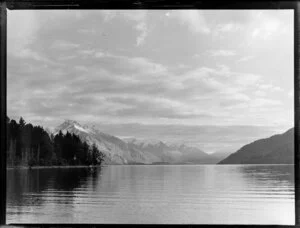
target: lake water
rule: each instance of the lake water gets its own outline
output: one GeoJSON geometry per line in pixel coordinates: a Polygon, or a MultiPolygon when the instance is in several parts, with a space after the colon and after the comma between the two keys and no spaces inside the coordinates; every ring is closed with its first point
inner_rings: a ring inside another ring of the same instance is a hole
{"type": "Polygon", "coordinates": [[[192,224],[294,224],[295,213],[294,208],[294,174],[292,165],[131,165],[126,166],[106,166],[96,169],[78,168],[15,170],[8,170],[7,182],[7,223],[154,223],[165,224],[169,223],[192,224]]]}

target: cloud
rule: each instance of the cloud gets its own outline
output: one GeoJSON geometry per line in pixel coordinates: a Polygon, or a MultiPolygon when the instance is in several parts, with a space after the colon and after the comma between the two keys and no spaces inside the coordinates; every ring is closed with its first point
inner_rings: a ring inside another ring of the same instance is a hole
{"type": "Polygon", "coordinates": [[[256,85],[257,83],[261,81],[261,75],[251,74],[236,74],[236,78],[235,82],[237,85],[244,86],[256,85]]]}
{"type": "Polygon", "coordinates": [[[244,57],[243,57],[237,60],[237,62],[246,62],[254,58],[254,56],[246,56],[244,57]]]}
{"type": "MultiPolygon", "coordinates": [[[[106,54],[105,53],[101,51],[97,51],[94,56],[97,58],[102,58],[103,57],[108,55],[106,54]]],[[[88,55],[92,54],[92,52],[86,51],[85,54],[88,55]]],[[[93,52],[95,52],[94,50],[93,52]]]]}
{"type": "Polygon", "coordinates": [[[39,22],[37,18],[36,12],[32,11],[12,11],[8,10],[7,33],[7,42],[8,46],[7,50],[9,54],[18,54],[19,51],[28,48],[28,45],[32,43],[36,39],[38,28],[39,30],[39,22]]]}
{"type": "Polygon", "coordinates": [[[263,84],[262,88],[268,87],[269,90],[276,92],[281,91],[281,87],[271,86],[265,86],[269,84],[264,83],[261,75],[237,72],[232,71],[231,69],[225,66],[219,66],[219,68],[201,68],[191,71],[186,74],[182,75],[181,79],[184,89],[179,92],[183,97],[184,95],[187,104],[196,105],[198,100],[202,107],[202,108],[214,110],[214,106],[218,104],[223,107],[222,111],[219,111],[228,122],[237,122],[247,116],[252,118],[254,117],[254,113],[262,118],[266,114],[262,113],[270,110],[267,109],[278,110],[282,109],[282,101],[264,96],[269,94],[262,91],[259,95],[256,91],[260,89],[263,84]],[[204,101],[214,100],[213,104],[209,104],[204,101]],[[252,91],[255,97],[251,96],[252,91]],[[236,114],[231,115],[232,111],[236,114]],[[248,114],[246,110],[250,111],[248,114]],[[231,110],[228,112],[225,110],[231,110]]]}
{"type": "Polygon", "coordinates": [[[66,61],[75,59],[77,56],[78,55],[69,55],[65,56],[66,55],[58,57],[58,60],[62,61],[66,61]]]}
{"type": "MultiPolygon", "coordinates": [[[[255,46],[258,48],[266,48],[266,43],[269,47],[272,42],[277,42],[278,37],[284,35],[287,39],[287,32],[291,33],[293,28],[292,23],[292,16],[291,11],[285,10],[279,11],[252,11],[251,16],[252,20],[247,24],[243,27],[243,32],[245,36],[245,42],[241,45],[246,46],[255,46]]],[[[278,43],[274,43],[274,45],[278,45],[278,43]]]]}
{"type": "Polygon", "coordinates": [[[127,116],[137,118],[145,117],[156,118],[170,118],[181,119],[203,117],[209,118],[213,117],[211,114],[203,112],[193,112],[189,110],[185,110],[186,106],[184,104],[177,101],[167,99],[163,99],[158,97],[141,96],[129,97],[120,96],[118,97],[114,97],[106,98],[110,101],[116,102],[118,104],[124,104],[129,106],[129,107],[119,110],[115,113],[118,116],[127,116]]]}
{"type": "Polygon", "coordinates": [[[280,21],[275,18],[271,18],[267,16],[262,16],[262,13],[258,18],[261,22],[259,27],[254,28],[251,35],[252,35],[252,38],[261,38],[265,40],[269,39],[275,32],[277,32],[280,27],[281,23],[280,21]],[[264,18],[261,18],[262,17],[264,18]]]}
{"type": "Polygon", "coordinates": [[[78,66],[75,66],[75,70],[81,71],[88,72],[88,68],[84,66],[80,65],[76,65],[78,66]]]}
{"type": "Polygon", "coordinates": [[[251,98],[245,94],[241,93],[236,93],[232,94],[227,94],[223,95],[222,99],[220,101],[220,105],[223,107],[231,107],[231,108],[238,105],[243,104],[244,104],[251,101],[251,98]]]}
{"type": "Polygon", "coordinates": [[[217,32],[230,32],[239,30],[241,27],[241,25],[237,23],[229,22],[231,23],[222,24],[218,24],[215,29],[216,29],[217,32]]]}
{"type": "Polygon", "coordinates": [[[181,77],[185,80],[190,80],[191,84],[195,84],[197,82],[207,86],[211,89],[222,90],[226,91],[230,88],[247,88],[250,86],[256,85],[261,79],[260,75],[244,73],[236,72],[232,71],[228,66],[224,65],[219,65],[218,68],[213,68],[203,67],[190,71],[181,77]]]}
{"type": "Polygon", "coordinates": [[[103,67],[108,69],[109,71],[113,71],[112,70],[116,73],[121,74],[126,74],[130,73],[137,77],[142,77],[142,75],[147,75],[148,77],[150,73],[153,77],[157,77],[161,76],[167,71],[167,67],[159,63],[156,63],[151,60],[147,58],[141,57],[132,57],[121,55],[116,55],[108,52],[96,51],[94,53],[95,58],[101,58],[101,63],[103,63],[103,67]]]}
{"type": "Polygon", "coordinates": [[[149,74],[155,74],[155,75],[163,73],[167,70],[167,68],[161,64],[150,61],[146,58],[140,57],[132,57],[134,58],[120,57],[124,60],[129,63],[128,67],[130,68],[137,69],[138,71],[142,70],[144,73],[149,74]]]}
{"type": "Polygon", "coordinates": [[[148,36],[149,30],[148,28],[146,18],[147,20],[147,11],[145,10],[140,10],[134,12],[134,13],[124,10],[126,11],[121,11],[120,14],[127,19],[133,21],[137,23],[134,27],[139,33],[139,34],[136,39],[136,44],[137,46],[141,46],[145,41],[146,37],[148,36]]]}
{"type": "Polygon", "coordinates": [[[258,107],[273,106],[277,106],[282,104],[282,102],[278,100],[271,99],[261,98],[256,98],[251,104],[252,107],[258,107]]]}
{"type": "Polygon", "coordinates": [[[96,29],[92,28],[93,29],[89,29],[83,28],[85,29],[78,29],[77,31],[80,33],[91,35],[92,34],[96,34],[97,33],[96,29]]]}
{"type": "MultiPolygon", "coordinates": [[[[32,101],[27,100],[28,108],[31,109],[31,113],[44,114],[49,113],[46,115],[55,114],[48,109],[58,110],[55,115],[65,116],[77,110],[87,110],[91,114],[96,115],[101,112],[101,117],[108,116],[119,118],[131,118],[134,116],[138,119],[158,117],[158,118],[175,119],[214,119],[218,117],[212,115],[210,110],[203,112],[196,104],[193,100],[196,96],[207,93],[222,91],[225,93],[225,88],[222,84],[223,82],[218,79],[223,73],[230,71],[226,66],[220,66],[218,70],[207,68],[201,68],[197,72],[180,75],[180,77],[174,76],[162,65],[141,57],[133,57],[119,56],[106,53],[101,60],[110,59],[116,68],[112,71],[111,65],[105,64],[106,69],[104,69],[98,64],[90,66],[82,65],[78,65],[73,68],[58,68],[54,71],[47,71],[43,78],[31,77],[29,72],[26,80],[30,88],[39,88],[43,84],[43,89],[56,96],[46,98],[48,106],[44,106],[38,100],[32,101]],[[90,99],[90,102],[79,100],[85,98],[90,99]],[[66,94],[62,91],[70,91],[66,94]],[[43,108],[43,112],[37,110],[43,108]],[[113,99],[107,99],[105,98],[113,97],[113,99]],[[50,103],[58,104],[54,106],[50,103]],[[99,97],[104,99],[95,99],[99,97]],[[37,108],[31,108],[32,105],[37,108]],[[213,74],[211,78],[209,74],[213,74]],[[91,75],[88,77],[83,75],[91,75]]],[[[45,98],[42,93],[31,95],[27,91],[28,97],[37,95],[45,103],[45,98]]],[[[46,70],[40,69],[42,73],[46,70]]]]}
{"type": "Polygon", "coordinates": [[[80,20],[82,19],[82,11],[60,10],[11,10],[13,11],[8,10],[8,47],[8,53],[11,54],[17,53],[19,50],[26,49],[35,42],[41,45],[42,41],[37,41],[37,37],[41,37],[40,30],[51,32],[59,27],[63,27],[68,28],[68,26],[76,24],[80,20]]]}
{"type": "Polygon", "coordinates": [[[36,61],[41,62],[48,64],[55,65],[60,65],[60,64],[55,62],[51,60],[47,57],[32,50],[33,49],[25,48],[27,49],[22,49],[18,51],[20,52],[15,53],[15,57],[17,57],[23,59],[31,59],[36,61]]]}
{"type": "Polygon", "coordinates": [[[276,87],[273,87],[273,91],[276,91],[279,92],[284,90],[278,86],[274,86],[276,87]]]}
{"type": "Polygon", "coordinates": [[[243,27],[242,24],[233,22],[230,22],[226,23],[222,23],[215,25],[215,27],[213,29],[213,36],[218,37],[219,37],[226,38],[224,37],[228,34],[227,33],[239,32],[238,31],[242,30],[243,27]]]}
{"type": "Polygon", "coordinates": [[[212,75],[217,75],[215,74],[219,72],[213,69],[204,67],[203,68],[199,68],[195,70],[192,70],[183,75],[181,80],[186,89],[190,91],[195,91],[195,89],[200,88],[202,89],[202,93],[205,92],[211,92],[220,90],[224,87],[222,82],[212,75]]]}
{"type": "MultiPolygon", "coordinates": [[[[86,48],[75,52],[80,53],[77,58],[81,62],[73,67],[58,67],[53,70],[37,68],[37,74],[43,73],[44,78],[33,77],[29,71],[26,77],[27,88],[38,88],[42,85],[44,90],[56,95],[45,101],[49,108],[36,100],[34,104],[24,97],[32,115],[37,112],[36,116],[48,113],[47,115],[54,114],[50,109],[57,109],[56,115],[66,116],[79,110],[86,110],[90,115],[97,116],[101,119],[118,119],[123,121],[134,119],[141,121],[158,122],[162,119],[169,123],[180,121],[200,123],[211,122],[219,123],[224,122],[231,122],[240,121],[238,115],[230,117],[226,110],[237,109],[248,107],[251,102],[246,90],[255,86],[261,80],[261,76],[231,71],[229,66],[221,64],[214,68],[210,67],[201,67],[194,69],[189,68],[179,71],[144,57],[136,57],[114,54],[107,51],[86,48]],[[63,93],[64,90],[68,90],[72,88],[71,93],[63,93]],[[223,108],[222,112],[218,111],[218,106],[223,108]],[[214,99],[214,106],[209,101],[214,99]],[[30,109],[31,105],[35,105],[36,108],[30,109]],[[41,108],[45,111],[37,111],[41,108]],[[60,85],[66,86],[61,89],[60,85]]],[[[41,100],[45,97],[41,93],[30,96],[39,96],[41,100]]],[[[262,103],[269,105],[267,101],[258,101],[262,103]]],[[[24,73],[24,69],[19,68],[20,72],[24,73]]],[[[31,93],[27,92],[29,97],[31,93]]]]}
{"type": "Polygon", "coordinates": [[[140,31],[140,35],[137,38],[136,45],[139,46],[143,44],[145,40],[146,36],[147,38],[148,30],[146,24],[147,23],[142,22],[138,24],[137,23],[136,30],[140,31]]]}
{"type": "MultiPolygon", "coordinates": [[[[98,54],[95,54],[96,50],[94,49],[77,49],[76,55],[78,55],[76,56],[84,59],[90,58],[94,56],[97,58],[98,56],[98,54]]],[[[103,52],[98,51],[101,53],[103,52]]]]}
{"type": "Polygon", "coordinates": [[[268,91],[271,92],[280,92],[284,90],[281,88],[282,87],[271,85],[273,84],[259,84],[258,87],[262,90],[268,91]]]}
{"type": "MultiPolygon", "coordinates": [[[[275,121],[290,121],[289,115],[292,105],[286,104],[279,91],[290,91],[289,81],[278,77],[275,69],[279,65],[282,71],[278,75],[286,72],[286,66],[273,63],[273,56],[279,59],[283,56],[279,51],[275,56],[265,46],[278,48],[278,43],[265,42],[257,33],[254,39],[251,35],[254,30],[262,26],[261,20],[249,11],[237,12],[209,12],[198,10],[151,11],[104,11],[95,12],[82,12],[76,16],[75,12],[41,12],[25,18],[24,26],[30,31],[21,30],[10,34],[11,38],[18,37],[19,41],[15,40],[17,48],[13,55],[8,53],[8,113],[21,114],[39,121],[46,119],[57,120],[63,117],[74,118],[123,123],[134,122],[153,124],[184,124],[189,125],[212,124],[218,125],[250,123],[254,125],[262,124],[271,125],[275,121]],[[253,41],[254,46],[237,46],[241,42],[248,39],[253,41]],[[217,58],[207,58],[208,54],[217,58]],[[275,116],[270,120],[269,113],[275,116]],[[197,52],[197,59],[192,57],[197,52]],[[255,56],[256,61],[250,61],[255,56]],[[270,64],[275,67],[265,67],[270,64]],[[216,32],[221,36],[215,37],[216,32]],[[276,102],[277,98],[281,103],[276,102]]],[[[285,22],[279,14],[280,27],[272,35],[277,36],[285,22]]],[[[267,20],[272,20],[276,14],[266,12],[261,16],[269,15],[267,20]]],[[[10,32],[22,22],[12,21],[10,32]]],[[[8,40],[11,49],[14,42],[8,40]]]]}
{"type": "Polygon", "coordinates": [[[236,52],[232,50],[210,50],[209,52],[211,56],[216,57],[222,57],[235,56],[236,54],[236,52]]]}
{"type": "Polygon", "coordinates": [[[76,44],[68,41],[62,40],[57,40],[52,44],[51,48],[62,50],[68,50],[76,48],[80,47],[79,46],[79,44],[76,44]]]}
{"type": "Polygon", "coordinates": [[[178,19],[181,23],[187,25],[188,27],[192,32],[205,34],[209,34],[211,31],[207,24],[204,16],[201,10],[173,10],[170,14],[169,18],[174,18],[178,19]]]}
{"type": "Polygon", "coordinates": [[[256,96],[263,97],[267,95],[268,94],[264,91],[258,90],[254,92],[255,97],[256,96]]]}
{"type": "Polygon", "coordinates": [[[124,19],[135,23],[136,24],[132,27],[139,33],[136,39],[136,46],[140,46],[144,43],[147,36],[148,36],[149,30],[147,24],[147,15],[148,11],[144,10],[137,10],[134,12],[126,10],[103,10],[104,19],[105,21],[109,21],[115,18],[116,17],[120,17],[124,18],[124,19]]]}

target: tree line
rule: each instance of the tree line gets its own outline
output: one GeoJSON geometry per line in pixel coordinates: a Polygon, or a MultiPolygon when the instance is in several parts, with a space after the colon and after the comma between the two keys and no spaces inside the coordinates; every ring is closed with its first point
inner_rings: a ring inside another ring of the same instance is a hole
{"type": "Polygon", "coordinates": [[[50,165],[99,165],[103,161],[104,155],[101,151],[99,151],[95,144],[91,145],[91,146],[81,140],[77,135],[69,133],[64,134],[60,131],[57,135],[50,134],[40,126],[34,126],[30,123],[26,123],[24,119],[21,117],[18,122],[7,117],[7,166],[16,166],[20,165],[31,166],[38,165],[43,166],[50,165]]]}

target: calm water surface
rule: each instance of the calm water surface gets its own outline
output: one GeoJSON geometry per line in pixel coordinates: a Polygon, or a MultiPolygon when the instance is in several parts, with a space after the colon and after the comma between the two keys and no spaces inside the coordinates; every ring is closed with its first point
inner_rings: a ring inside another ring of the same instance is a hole
{"type": "Polygon", "coordinates": [[[294,174],[292,165],[155,165],[131,165],[126,166],[105,166],[97,169],[79,168],[16,170],[8,170],[7,182],[7,223],[143,223],[218,224],[294,224],[294,174]]]}

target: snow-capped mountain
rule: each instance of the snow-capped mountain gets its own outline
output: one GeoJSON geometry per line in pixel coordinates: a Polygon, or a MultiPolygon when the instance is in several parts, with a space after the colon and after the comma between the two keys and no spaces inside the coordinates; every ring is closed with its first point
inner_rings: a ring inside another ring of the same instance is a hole
{"type": "Polygon", "coordinates": [[[151,153],[152,154],[159,158],[161,160],[158,162],[171,163],[177,163],[181,161],[181,157],[182,155],[178,150],[170,148],[170,147],[163,142],[159,140],[151,139],[142,140],[140,139],[136,139],[132,138],[134,139],[126,139],[126,141],[129,145],[137,148],[140,150],[151,153]]]}
{"type": "Polygon", "coordinates": [[[134,146],[130,146],[125,142],[118,138],[101,132],[94,127],[89,128],[88,126],[84,125],[84,126],[75,121],[67,120],[64,122],[55,129],[54,134],[58,134],[60,130],[64,135],[68,132],[78,135],[81,139],[91,145],[95,143],[99,150],[104,153],[105,157],[105,162],[112,164],[121,164],[140,163],[149,164],[155,162],[159,162],[159,158],[156,157],[149,153],[140,151],[136,148],[134,146]]]}
{"type": "Polygon", "coordinates": [[[209,155],[197,148],[184,145],[185,144],[168,144],[156,139],[146,139],[126,138],[122,139],[102,132],[95,126],[82,125],[75,121],[71,120],[65,120],[62,124],[55,128],[54,135],[59,133],[60,130],[65,135],[67,132],[77,134],[81,139],[91,145],[95,143],[98,148],[105,156],[105,162],[111,164],[135,164],[140,163],[144,164],[161,163],[180,164],[184,163],[203,164],[210,164],[215,163],[215,159],[209,155]]]}
{"type": "Polygon", "coordinates": [[[128,144],[133,144],[141,150],[149,152],[155,155],[160,158],[161,158],[162,162],[169,163],[183,163],[204,164],[212,164],[216,163],[216,159],[199,149],[195,147],[188,146],[182,143],[166,143],[159,140],[151,139],[140,139],[128,138],[130,139],[125,139],[128,144]]]}
{"type": "Polygon", "coordinates": [[[80,125],[77,121],[71,120],[65,120],[64,122],[54,129],[54,135],[58,134],[60,130],[63,134],[66,134],[67,132],[76,134],[72,131],[80,132],[91,133],[91,130],[90,130],[86,127],[80,125]]]}

